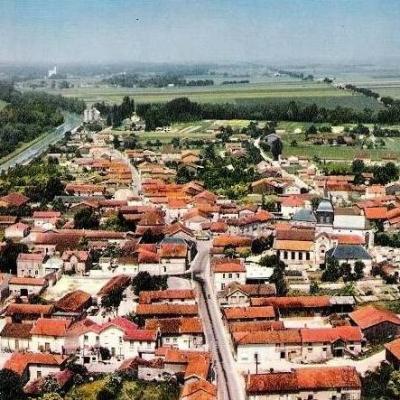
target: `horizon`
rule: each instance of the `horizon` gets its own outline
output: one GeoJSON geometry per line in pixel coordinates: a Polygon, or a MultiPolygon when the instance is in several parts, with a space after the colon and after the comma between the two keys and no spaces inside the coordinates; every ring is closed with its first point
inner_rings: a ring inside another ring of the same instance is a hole
{"type": "Polygon", "coordinates": [[[246,2],[242,0],[213,2],[209,0],[199,1],[187,1],[183,7],[178,0],[162,1],[89,0],[84,3],[76,0],[61,3],[49,0],[6,0],[0,3],[0,35],[5,39],[0,42],[0,64],[30,65],[67,64],[73,65],[124,64],[230,64],[237,63],[297,64],[308,63],[328,65],[337,64],[368,64],[372,65],[397,62],[400,57],[400,28],[397,22],[400,16],[400,3],[393,0],[320,1],[312,0],[279,1],[275,0],[246,2]]]}

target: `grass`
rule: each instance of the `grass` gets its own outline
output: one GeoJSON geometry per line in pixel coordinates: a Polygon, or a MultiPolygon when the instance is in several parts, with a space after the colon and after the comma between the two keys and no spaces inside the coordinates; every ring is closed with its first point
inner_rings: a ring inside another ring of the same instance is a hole
{"type": "Polygon", "coordinates": [[[0,110],[2,110],[8,103],[2,100],[0,100],[0,110]]]}
{"type": "Polygon", "coordinates": [[[148,88],[144,89],[136,88],[123,88],[100,85],[89,87],[79,87],[68,89],[47,89],[51,93],[59,93],[65,96],[70,96],[82,98],[89,104],[100,101],[121,103],[123,96],[130,95],[138,102],[142,103],[155,102],[165,102],[177,97],[185,96],[194,101],[218,103],[228,102],[235,103],[243,103],[264,101],[272,103],[287,102],[293,99],[305,104],[315,103],[324,107],[349,106],[362,110],[366,107],[377,109],[382,107],[379,103],[362,95],[349,93],[320,82],[307,82],[295,80],[291,81],[287,80],[234,85],[217,85],[210,87],[198,87],[148,88]]]}

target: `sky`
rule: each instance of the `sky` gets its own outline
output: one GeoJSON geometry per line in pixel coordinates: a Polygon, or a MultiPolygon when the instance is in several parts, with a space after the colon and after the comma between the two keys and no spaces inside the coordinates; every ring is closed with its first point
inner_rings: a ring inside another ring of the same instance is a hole
{"type": "Polygon", "coordinates": [[[33,63],[102,63],[125,62],[163,62],[170,63],[209,62],[214,63],[237,62],[267,62],[272,64],[298,62],[352,63],[400,59],[400,0],[0,0],[0,62],[33,63]]]}

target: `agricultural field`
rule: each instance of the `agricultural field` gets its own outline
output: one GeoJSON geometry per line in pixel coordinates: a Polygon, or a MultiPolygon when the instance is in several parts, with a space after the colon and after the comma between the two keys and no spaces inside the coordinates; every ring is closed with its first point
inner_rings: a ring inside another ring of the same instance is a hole
{"type": "Polygon", "coordinates": [[[272,103],[285,103],[292,100],[305,104],[317,103],[317,105],[329,108],[333,108],[337,106],[350,107],[360,110],[365,108],[378,109],[383,107],[373,99],[359,94],[353,94],[346,91],[340,90],[321,82],[307,82],[303,81],[278,78],[274,81],[247,84],[227,85],[219,85],[204,87],[182,87],[137,89],[133,88],[123,88],[100,85],[88,87],[78,87],[70,89],[48,89],[49,93],[61,94],[65,96],[82,98],[89,104],[101,101],[116,103],[121,102],[123,97],[127,95],[132,96],[136,101],[141,103],[170,101],[175,98],[184,96],[194,101],[220,103],[228,102],[237,103],[245,103],[257,101],[272,103]]]}

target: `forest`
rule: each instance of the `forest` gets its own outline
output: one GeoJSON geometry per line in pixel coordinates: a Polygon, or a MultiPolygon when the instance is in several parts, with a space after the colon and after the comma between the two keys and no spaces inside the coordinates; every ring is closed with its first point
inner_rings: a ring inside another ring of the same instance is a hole
{"type": "Polygon", "coordinates": [[[0,158],[14,151],[19,144],[23,142],[29,142],[49,130],[63,123],[64,119],[63,112],[82,113],[85,107],[85,103],[81,100],[52,95],[41,92],[21,92],[16,90],[11,84],[5,83],[0,83],[0,100],[6,101],[7,105],[0,111],[0,158]]]}

